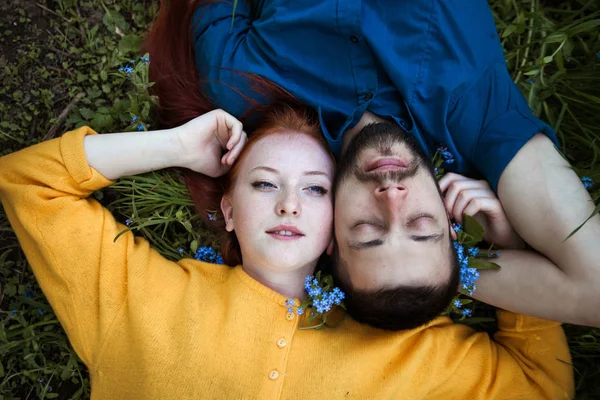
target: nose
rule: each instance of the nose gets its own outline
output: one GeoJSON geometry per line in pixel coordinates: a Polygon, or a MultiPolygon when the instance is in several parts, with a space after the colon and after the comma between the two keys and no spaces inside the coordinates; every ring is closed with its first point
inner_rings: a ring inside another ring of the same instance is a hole
{"type": "Polygon", "coordinates": [[[406,186],[399,184],[388,184],[386,185],[380,185],[375,188],[374,194],[376,199],[386,207],[391,215],[395,214],[394,210],[398,210],[399,207],[408,195],[408,190],[406,186]]]}
{"type": "Polygon", "coordinates": [[[301,205],[297,194],[293,191],[283,195],[278,202],[276,206],[276,211],[277,215],[282,216],[292,216],[296,217],[301,215],[301,205]]]}

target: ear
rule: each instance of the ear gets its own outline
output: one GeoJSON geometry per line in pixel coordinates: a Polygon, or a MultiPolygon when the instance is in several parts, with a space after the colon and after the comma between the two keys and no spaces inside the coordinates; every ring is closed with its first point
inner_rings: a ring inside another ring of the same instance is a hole
{"type": "Polygon", "coordinates": [[[457,239],[457,234],[453,227],[452,220],[451,222],[450,216],[448,212],[446,212],[448,220],[449,226],[450,226],[449,231],[452,240],[456,241],[457,239]]]}
{"type": "Polygon", "coordinates": [[[456,241],[457,239],[457,234],[451,224],[450,229],[450,235],[452,239],[452,240],[456,241]]]}
{"type": "Polygon", "coordinates": [[[332,238],[326,250],[326,254],[330,256],[331,256],[333,251],[334,239],[332,238]]]}
{"type": "Polygon", "coordinates": [[[233,205],[231,199],[229,195],[223,195],[222,199],[220,204],[222,213],[223,213],[226,224],[226,230],[231,233],[234,229],[233,212],[233,205]]]}

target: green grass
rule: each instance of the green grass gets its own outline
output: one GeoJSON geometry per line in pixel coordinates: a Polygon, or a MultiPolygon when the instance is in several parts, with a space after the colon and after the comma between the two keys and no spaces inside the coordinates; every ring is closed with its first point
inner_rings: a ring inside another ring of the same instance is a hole
{"type": "MultiPolygon", "coordinates": [[[[86,123],[103,132],[136,129],[140,123],[144,129],[153,129],[153,99],[148,95],[147,66],[138,60],[140,40],[157,12],[156,0],[41,0],[37,3],[23,0],[6,0],[0,8],[0,156],[86,123]],[[131,76],[120,71],[131,59],[136,59],[131,76]]],[[[490,0],[506,52],[509,68],[535,113],[550,123],[558,133],[565,155],[580,175],[587,175],[600,182],[600,3],[596,0],[544,1],[490,0]]],[[[71,348],[62,329],[35,281],[5,216],[0,209],[0,399],[89,398],[89,382],[86,369],[71,348]]],[[[94,195],[122,221],[132,219],[129,228],[144,236],[163,254],[173,260],[181,257],[176,249],[184,248],[184,255],[190,256],[199,245],[211,244],[215,238],[199,224],[194,214],[181,177],[174,171],[122,179],[115,185],[94,195]]],[[[578,399],[600,398],[600,329],[566,326],[576,372],[578,399]]],[[[591,191],[597,205],[600,201],[600,184],[591,191]]],[[[485,317],[485,309],[476,308],[478,317],[485,317]]],[[[486,323],[475,323],[475,327],[486,328],[486,323]]]]}

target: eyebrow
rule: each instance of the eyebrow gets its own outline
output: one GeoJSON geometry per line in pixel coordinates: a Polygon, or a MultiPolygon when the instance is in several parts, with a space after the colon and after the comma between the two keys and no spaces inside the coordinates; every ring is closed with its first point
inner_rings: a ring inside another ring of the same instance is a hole
{"type": "MultiPolygon", "coordinates": [[[[383,245],[385,243],[386,237],[366,242],[348,242],[348,246],[352,249],[357,250],[361,250],[375,247],[383,245]]],[[[422,236],[414,235],[410,235],[410,239],[416,242],[422,242],[439,243],[445,236],[443,231],[433,235],[422,236]]]]}
{"type": "MultiPolygon", "coordinates": [[[[249,172],[252,172],[256,170],[262,170],[273,173],[278,174],[279,174],[279,171],[273,168],[265,166],[258,166],[254,168],[249,172]]],[[[314,170],[315,171],[305,171],[302,175],[309,176],[319,176],[317,175],[329,177],[328,176],[328,174],[322,171],[318,171],[314,170]]]]}

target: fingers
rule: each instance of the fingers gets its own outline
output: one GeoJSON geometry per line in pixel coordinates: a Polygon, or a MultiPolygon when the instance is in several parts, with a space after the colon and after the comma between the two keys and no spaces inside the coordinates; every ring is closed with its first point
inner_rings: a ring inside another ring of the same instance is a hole
{"type": "Polygon", "coordinates": [[[463,215],[474,216],[482,211],[488,218],[488,219],[492,220],[494,216],[498,215],[499,212],[503,212],[500,201],[496,198],[476,198],[471,201],[463,211],[463,215]]]}
{"type": "Polygon", "coordinates": [[[229,130],[229,138],[227,142],[226,147],[228,150],[232,150],[234,146],[238,143],[243,135],[245,135],[242,123],[237,120],[230,125],[227,125],[229,130]]]}
{"type": "Polygon", "coordinates": [[[475,216],[477,213],[482,212],[491,217],[496,215],[501,209],[500,202],[493,196],[493,192],[488,191],[484,189],[479,189],[469,189],[461,191],[459,195],[458,195],[451,212],[451,217],[458,221],[459,223],[463,223],[463,215],[475,216]]]}
{"type": "MultiPolygon", "coordinates": [[[[457,174],[447,174],[449,175],[454,175],[444,182],[440,181],[440,187],[443,182],[442,192],[445,192],[444,197],[444,202],[449,213],[453,210],[458,197],[463,191],[476,189],[485,191],[486,193],[483,197],[495,198],[496,196],[489,185],[486,181],[478,180],[467,178],[457,174]]],[[[446,175],[445,177],[441,179],[446,179],[446,175]]]]}
{"type": "Polygon", "coordinates": [[[448,172],[440,179],[438,183],[442,192],[445,192],[451,184],[457,181],[469,180],[473,180],[471,179],[456,173],[448,172]]]}
{"type": "Polygon", "coordinates": [[[220,109],[215,111],[218,122],[217,135],[225,139],[223,141],[219,140],[219,141],[224,149],[229,150],[221,157],[221,163],[229,166],[233,164],[241,152],[247,141],[247,135],[243,130],[243,125],[240,121],[230,114],[220,109]]]}
{"type": "Polygon", "coordinates": [[[224,154],[221,160],[223,164],[233,165],[237,158],[240,154],[246,144],[248,139],[246,133],[242,130],[238,141],[234,143],[232,148],[228,152],[224,154]]]}

